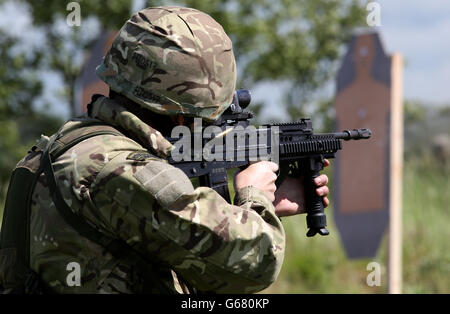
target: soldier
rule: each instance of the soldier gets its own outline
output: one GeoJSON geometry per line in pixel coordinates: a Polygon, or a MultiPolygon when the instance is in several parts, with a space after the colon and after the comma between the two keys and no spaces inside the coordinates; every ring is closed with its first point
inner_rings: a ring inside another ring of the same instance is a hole
{"type": "MultiPolygon", "coordinates": [[[[234,205],[229,204],[215,191],[207,187],[195,187],[183,172],[167,163],[166,159],[173,147],[164,137],[174,125],[183,123],[189,125],[192,117],[200,117],[206,122],[213,122],[231,103],[236,81],[236,68],[231,42],[220,25],[209,16],[196,10],[178,7],[157,7],[142,10],[133,15],[119,32],[96,74],[110,86],[110,97],[95,95],[84,116],[70,120],[52,137],[43,137],[16,167],[9,187],[2,232],[0,259],[0,285],[9,292],[30,293],[181,293],[193,292],[250,293],[261,291],[275,281],[282,265],[285,245],[285,234],[279,217],[303,212],[303,188],[299,179],[290,179],[290,190],[284,185],[275,196],[277,164],[266,161],[253,164],[236,176],[234,205]]],[[[317,192],[324,196],[324,204],[328,205],[327,176],[320,175],[317,192]]]]}

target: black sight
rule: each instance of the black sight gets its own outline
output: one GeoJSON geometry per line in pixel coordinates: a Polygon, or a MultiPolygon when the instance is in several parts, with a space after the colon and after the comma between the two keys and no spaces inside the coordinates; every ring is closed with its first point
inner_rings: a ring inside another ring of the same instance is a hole
{"type": "Polygon", "coordinates": [[[251,95],[250,91],[245,89],[240,89],[242,90],[236,90],[234,95],[233,98],[232,103],[230,107],[231,111],[235,113],[239,113],[249,105],[251,101],[251,95]]]}

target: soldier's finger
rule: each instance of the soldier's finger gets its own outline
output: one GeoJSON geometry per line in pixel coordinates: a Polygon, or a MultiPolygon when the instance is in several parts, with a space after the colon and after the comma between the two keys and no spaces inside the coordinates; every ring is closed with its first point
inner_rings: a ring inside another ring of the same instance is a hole
{"type": "Polygon", "coordinates": [[[320,175],[314,179],[314,181],[316,185],[316,186],[320,187],[326,185],[328,182],[328,178],[325,174],[321,174],[323,175],[320,175]]]}
{"type": "Polygon", "coordinates": [[[321,196],[325,196],[328,195],[329,191],[328,187],[326,186],[322,186],[324,187],[321,187],[317,189],[316,190],[317,195],[321,196]]]}
{"type": "Polygon", "coordinates": [[[274,183],[276,181],[277,177],[277,175],[273,172],[271,172],[269,176],[269,179],[271,183],[274,183]]]}

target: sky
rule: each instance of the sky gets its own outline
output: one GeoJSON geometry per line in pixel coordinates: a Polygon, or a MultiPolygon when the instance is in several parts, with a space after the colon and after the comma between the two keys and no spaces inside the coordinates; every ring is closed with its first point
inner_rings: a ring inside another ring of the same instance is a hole
{"type": "Polygon", "coordinates": [[[385,0],[379,1],[381,8],[381,25],[380,29],[385,45],[385,49],[389,52],[400,52],[406,60],[404,75],[404,96],[408,99],[418,99],[426,102],[450,104],[450,1],[446,0],[411,1],[403,0],[385,0]]]}
{"type": "MultiPolygon", "coordinates": [[[[381,26],[376,28],[381,36],[384,47],[388,54],[395,52],[401,53],[405,58],[404,81],[404,99],[421,101],[428,105],[436,105],[450,104],[450,0],[378,0],[381,16],[381,26]]],[[[6,5],[0,6],[0,28],[22,38],[27,42],[22,49],[39,42],[39,33],[30,28],[31,19],[25,10],[21,10],[16,3],[8,1],[6,5]]],[[[269,104],[262,113],[264,117],[270,116],[279,110],[273,110],[281,100],[278,86],[265,84],[252,91],[253,99],[258,100],[265,100],[269,104]]],[[[55,112],[67,116],[68,112],[59,102],[55,94],[61,83],[60,78],[50,73],[46,73],[42,76],[46,86],[44,97],[53,103],[55,112]]],[[[333,94],[335,85],[331,82],[330,86],[324,86],[323,94],[333,94]]],[[[141,5],[142,0],[136,0],[133,7],[138,9],[141,5]]],[[[279,113],[277,118],[283,118],[283,114],[279,113]]]]}

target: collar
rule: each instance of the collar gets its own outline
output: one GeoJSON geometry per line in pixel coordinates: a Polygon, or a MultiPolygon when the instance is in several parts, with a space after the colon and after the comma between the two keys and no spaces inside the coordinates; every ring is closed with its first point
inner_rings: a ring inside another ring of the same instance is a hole
{"type": "Polygon", "coordinates": [[[134,114],[126,110],[127,109],[117,102],[104,96],[102,96],[95,99],[90,105],[90,116],[94,118],[99,119],[111,125],[120,127],[126,131],[134,135],[145,148],[151,150],[158,156],[162,158],[166,158],[174,148],[172,144],[164,138],[160,132],[145,123],[134,114]]]}

